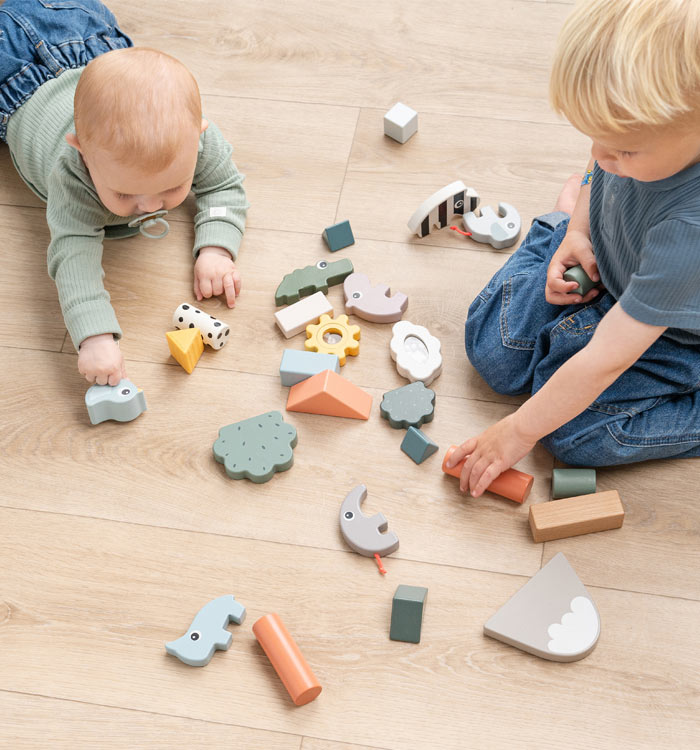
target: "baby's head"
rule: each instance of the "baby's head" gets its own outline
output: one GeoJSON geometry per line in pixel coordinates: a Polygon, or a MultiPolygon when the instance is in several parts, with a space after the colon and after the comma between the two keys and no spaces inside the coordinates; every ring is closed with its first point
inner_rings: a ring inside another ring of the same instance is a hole
{"type": "Polygon", "coordinates": [[[700,0],[580,0],[559,35],[550,84],[550,99],[555,110],[593,140],[592,155],[602,169],[620,176],[646,181],[663,179],[700,161],[700,0]]]}
{"type": "Polygon", "coordinates": [[[124,217],[176,207],[185,199],[191,187],[198,151],[199,136],[208,124],[202,119],[200,94],[195,79],[182,63],[160,51],[138,47],[111,51],[92,60],[82,72],[74,98],[75,134],[66,135],[67,142],[80,151],[102,202],[110,212],[124,217]]]}

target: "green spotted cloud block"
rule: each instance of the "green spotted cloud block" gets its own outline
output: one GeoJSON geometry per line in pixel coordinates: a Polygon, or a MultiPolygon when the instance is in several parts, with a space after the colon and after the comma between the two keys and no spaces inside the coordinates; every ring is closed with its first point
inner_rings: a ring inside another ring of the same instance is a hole
{"type": "Polygon", "coordinates": [[[227,475],[233,479],[241,479],[246,478],[256,483],[262,483],[270,480],[275,473],[289,469],[293,463],[293,449],[297,444],[297,432],[293,426],[285,422],[279,411],[272,411],[223,427],[219,431],[219,436],[212,447],[216,461],[224,464],[227,475]]]}
{"type": "Polygon", "coordinates": [[[392,427],[398,429],[406,429],[410,427],[418,427],[424,423],[432,421],[434,415],[435,393],[432,389],[427,388],[422,381],[417,381],[408,385],[395,389],[384,394],[380,407],[381,416],[389,421],[392,427]]]}

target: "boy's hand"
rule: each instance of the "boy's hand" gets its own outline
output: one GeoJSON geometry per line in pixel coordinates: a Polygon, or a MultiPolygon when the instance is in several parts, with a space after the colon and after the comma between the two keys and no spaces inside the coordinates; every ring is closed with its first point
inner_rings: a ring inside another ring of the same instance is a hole
{"type": "Polygon", "coordinates": [[[468,456],[460,476],[460,490],[464,491],[468,488],[473,497],[479,497],[500,474],[510,468],[534,448],[536,441],[521,432],[515,412],[504,418],[479,435],[464,442],[453,453],[447,465],[453,467],[468,456]]]}
{"type": "Polygon", "coordinates": [[[590,290],[584,297],[572,293],[579,285],[574,281],[565,281],[562,276],[568,268],[581,264],[592,281],[596,282],[600,280],[590,238],[582,232],[574,229],[568,231],[560,246],[553,255],[548,268],[545,292],[545,298],[550,304],[563,305],[586,303],[600,293],[596,288],[590,290]]]}
{"type": "Polygon", "coordinates": [[[218,295],[225,294],[227,304],[230,309],[235,306],[236,297],[240,294],[241,284],[241,278],[229,252],[222,247],[208,246],[200,250],[194,266],[194,292],[198,301],[218,295]]]}
{"type": "Polygon", "coordinates": [[[118,344],[111,333],[88,337],[82,341],[79,348],[78,365],[79,372],[92,384],[116,386],[122,379],[127,377],[123,357],[118,344]]]}

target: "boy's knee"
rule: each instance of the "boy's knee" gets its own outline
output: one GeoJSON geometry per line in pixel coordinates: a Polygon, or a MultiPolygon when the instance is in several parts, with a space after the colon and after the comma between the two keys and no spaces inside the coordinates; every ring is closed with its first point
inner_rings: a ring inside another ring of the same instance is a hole
{"type": "Polygon", "coordinates": [[[581,418],[576,418],[539,441],[557,460],[572,466],[601,467],[627,463],[632,460],[610,435],[605,422],[600,422],[594,425],[581,425],[581,418]]]}

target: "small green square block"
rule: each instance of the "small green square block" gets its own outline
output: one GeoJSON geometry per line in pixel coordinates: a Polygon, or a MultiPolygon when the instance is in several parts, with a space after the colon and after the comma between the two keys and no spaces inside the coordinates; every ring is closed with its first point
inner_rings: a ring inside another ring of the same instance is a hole
{"type": "Polygon", "coordinates": [[[331,252],[337,251],[351,245],[355,242],[353,233],[349,221],[346,220],[326,228],[323,232],[323,237],[331,252]]]}
{"type": "Polygon", "coordinates": [[[427,458],[437,452],[439,448],[429,437],[419,429],[412,427],[409,427],[400,447],[415,463],[420,464],[427,458]]]}
{"type": "Polygon", "coordinates": [[[390,632],[390,639],[406,642],[415,643],[420,642],[423,615],[428,589],[423,587],[404,585],[398,585],[392,601],[392,608],[390,632]]]}

